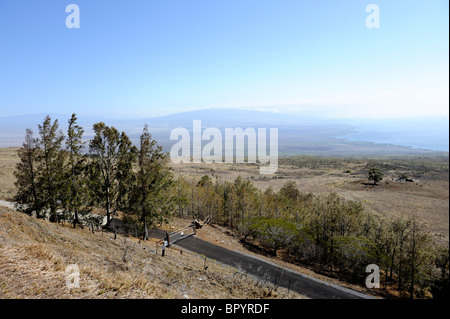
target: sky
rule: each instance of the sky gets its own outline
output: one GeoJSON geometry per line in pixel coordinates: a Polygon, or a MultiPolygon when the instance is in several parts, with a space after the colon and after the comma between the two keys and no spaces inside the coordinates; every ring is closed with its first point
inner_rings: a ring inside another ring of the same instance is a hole
{"type": "Polygon", "coordinates": [[[121,118],[151,117],[186,111],[214,108],[237,108],[299,113],[306,112],[337,118],[449,118],[449,2],[445,0],[424,1],[337,0],[131,0],[127,1],[77,0],[0,0],[0,117],[39,113],[69,114],[75,112],[80,116],[105,116],[121,118]],[[80,28],[66,27],[66,6],[73,3],[80,8],[80,28]],[[368,4],[376,4],[379,8],[379,28],[367,28],[368,4]]]}

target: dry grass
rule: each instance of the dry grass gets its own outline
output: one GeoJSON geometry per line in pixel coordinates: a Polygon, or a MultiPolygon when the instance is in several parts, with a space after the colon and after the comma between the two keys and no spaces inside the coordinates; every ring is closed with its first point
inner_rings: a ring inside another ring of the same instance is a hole
{"type": "MultiPolygon", "coordinates": [[[[288,298],[288,289],[279,288],[275,291],[273,286],[256,286],[253,278],[242,275],[234,268],[208,261],[208,269],[204,271],[204,259],[199,255],[173,248],[167,249],[165,258],[154,252],[155,242],[141,243],[134,239],[120,236],[114,241],[112,234],[97,232],[93,234],[87,230],[75,229],[35,219],[0,206],[0,298],[201,298],[288,298]],[[80,287],[69,289],[66,284],[66,267],[72,264],[78,265],[80,272],[80,287]]],[[[291,291],[289,298],[304,298],[291,291]]]]}

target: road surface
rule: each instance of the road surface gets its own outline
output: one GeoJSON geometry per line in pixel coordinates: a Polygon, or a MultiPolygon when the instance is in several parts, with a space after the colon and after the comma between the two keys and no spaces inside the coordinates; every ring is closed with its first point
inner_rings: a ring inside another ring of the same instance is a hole
{"type": "MultiPolygon", "coordinates": [[[[189,237],[179,241],[175,245],[196,253],[202,254],[208,258],[213,259],[221,263],[242,269],[252,275],[262,278],[269,275],[269,281],[273,282],[277,281],[279,286],[288,288],[312,299],[373,299],[373,297],[333,284],[305,275],[253,256],[234,251],[221,247],[200,239],[194,236],[189,237]]],[[[158,230],[151,230],[148,235],[157,238],[164,238],[165,232],[158,230]]]]}

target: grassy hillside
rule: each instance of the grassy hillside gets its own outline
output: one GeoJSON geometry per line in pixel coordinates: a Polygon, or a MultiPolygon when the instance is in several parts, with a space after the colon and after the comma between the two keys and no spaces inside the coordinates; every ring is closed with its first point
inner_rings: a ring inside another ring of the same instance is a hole
{"type": "MultiPolygon", "coordinates": [[[[0,298],[288,298],[287,289],[279,288],[275,291],[273,286],[256,286],[253,278],[243,276],[236,269],[207,261],[208,269],[204,270],[204,260],[201,256],[174,248],[167,249],[165,258],[155,252],[155,242],[139,243],[136,239],[119,236],[116,241],[111,234],[99,232],[93,233],[86,229],[76,229],[33,218],[0,206],[0,298]],[[77,264],[80,270],[80,288],[66,288],[66,267],[71,264],[77,264]]],[[[303,298],[303,297],[290,291],[289,298],[303,298]]]]}

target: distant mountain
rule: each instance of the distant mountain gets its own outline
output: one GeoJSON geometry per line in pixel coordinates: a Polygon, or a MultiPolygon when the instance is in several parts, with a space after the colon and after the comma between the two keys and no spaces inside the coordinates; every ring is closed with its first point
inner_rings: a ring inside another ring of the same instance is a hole
{"type": "MultiPolygon", "coordinates": [[[[89,140],[93,136],[92,125],[97,122],[101,121],[127,133],[136,145],[139,141],[139,137],[145,124],[149,124],[149,129],[154,139],[168,151],[176,141],[170,141],[170,133],[174,128],[181,127],[185,128],[192,132],[193,120],[201,120],[202,128],[216,127],[224,134],[225,128],[273,128],[278,128],[279,134],[279,152],[281,156],[288,155],[349,156],[371,156],[390,155],[431,154],[431,150],[448,152],[448,121],[404,121],[395,120],[385,121],[367,120],[361,121],[351,120],[335,120],[302,114],[292,114],[258,111],[230,109],[210,109],[186,112],[158,117],[129,120],[121,120],[105,118],[84,118],[79,115],[79,124],[85,128],[85,138],[89,140]]],[[[15,146],[20,146],[23,140],[26,128],[31,128],[38,135],[37,125],[42,122],[46,114],[35,114],[31,115],[0,118],[0,147],[15,146]]],[[[51,118],[59,120],[61,129],[65,132],[70,114],[50,114],[51,118]]],[[[205,140],[203,144],[209,143],[205,140]]]]}

